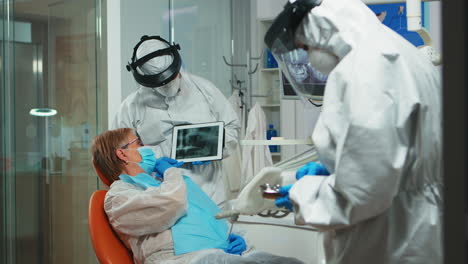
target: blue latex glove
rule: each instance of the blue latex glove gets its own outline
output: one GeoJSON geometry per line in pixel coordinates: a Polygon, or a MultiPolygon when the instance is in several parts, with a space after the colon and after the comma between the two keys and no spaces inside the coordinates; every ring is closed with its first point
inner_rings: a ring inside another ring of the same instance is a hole
{"type": "Polygon", "coordinates": [[[156,172],[156,176],[162,178],[163,178],[164,174],[164,172],[168,169],[172,167],[179,167],[183,165],[185,163],[182,161],[177,161],[177,160],[166,157],[162,157],[158,159],[157,158],[154,170],[156,172]]]}
{"type": "Polygon", "coordinates": [[[330,175],[330,174],[326,168],[322,165],[318,163],[314,162],[309,162],[311,163],[308,163],[299,169],[296,173],[296,179],[298,180],[307,175],[311,175],[311,176],[315,175],[319,175],[326,176],[330,175]]]}
{"type": "Polygon", "coordinates": [[[192,162],[191,164],[196,165],[207,165],[211,163],[210,161],[194,161],[196,162],[192,162]]]}
{"type": "Polygon", "coordinates": [[[247,246],[245,241],[241,236],[234,234],[230,234],[229,237],[229,242],[230,242],[228,246],[225,250],[226,253],[240,255],[247,249],[247,246]]]}
{"type": "Polygon", "coordinates": [[[293,211],[293,205],[289,197],[289,192],[291,188],[293,185],[292,184],[290,185],[283,186],[279,189],[279,193],[283,196],[278,198],[275,201],[275,205],[280,208],[283,207],[284,207],[290,211],[293,211]]]}

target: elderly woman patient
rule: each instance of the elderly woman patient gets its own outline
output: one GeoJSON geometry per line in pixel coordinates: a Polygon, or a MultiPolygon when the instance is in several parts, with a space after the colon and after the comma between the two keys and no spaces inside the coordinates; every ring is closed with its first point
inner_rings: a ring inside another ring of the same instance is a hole
{"type": "Polygon", "coordinates": [[[92,147],[92,155],[97,167],[112,183],[105,199],[104,207],[111,225],[124,243],[133,253],[135,263],[303,263],[297,259],[277,256],[268,253],[255,251],[248,252],[246,242],[241,236],[229,233],[228,223],[224,220],[217,220],[213,216],[221,211],[214,202],[187,176],[183,176],[181,171],[178,167],[184,163],[165,157],[156,158],[151,148],[145,147],[136,133],[131,128],[121,128],[114,130],[106,131],[94,139],[92,147]]]}

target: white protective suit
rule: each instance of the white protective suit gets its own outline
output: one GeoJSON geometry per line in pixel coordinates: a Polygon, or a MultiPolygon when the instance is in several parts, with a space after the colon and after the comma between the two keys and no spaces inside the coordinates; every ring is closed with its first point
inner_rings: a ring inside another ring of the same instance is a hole
{"type": "Polygon", "coordinates": [[[304,176],[290,189],[290,197],[295,207],[296,223],[310,225],[324,231],[327,263],[377,263],[381,264],[424,263],[442,263],[442,237],[441,228],[442,202],[441,155],[441,93],[439,74],[429,61],[411,44],[379,22],[374,13],[359,0],[323,0],[320,6],[313,8],[298,27],[295,40],[315,48],[321,48],[338,56],[339,62],[329,76],[325,91],[322,113],[314,130],[313,139],[318,151],[320,160],[330,172],[330,176],[304,176]]]}
{"type": "MultiPolygon", "coordinates": [[[[141,137],[144,144],[152,146],[157,157],[170,156],[172,143],[172,129],[176,125],[224,121],[225,127],[225,140],[224,157],[229,156],[229,152],[237,146],[239,124],[236,114],[223,94],[210,82],[202,78],[185,72],[181,72],[180,88],[176,96],[166,97],[151,88],[141,86],[138,90],[129,95],[122,103],[112,126],[112,129],[126,127],[135,128],[141,137]]],[[[184,174],[191,177],[217,204],[224,202],[226,198],[221,161],[214,161],[207,165],[198,165],[184,164],[183,168],[187,169],[184,174]]]]}
{"type": "Polygon", "coordinates": [[[104,208],[111,225],[128,248],[132,250],[135,263],[140,264],[196,264],[227,263],[231,264],[244,263],[266,263],[279,264],[286,263],[297,264],[304,263],[296,259],[278,256],[263,252],[255,251],[250,251],[241,256],[229,254],[220,249],[208,249],[175,256],[171,228],[179,218],[185,215],[188,204],[186,193],[187,189],[179,168],[169,168],[164,175],[164,180],[159,187],[149,187],[145,190],[132,184],[119,180],[113,182],[105,198],[104,208]]]}

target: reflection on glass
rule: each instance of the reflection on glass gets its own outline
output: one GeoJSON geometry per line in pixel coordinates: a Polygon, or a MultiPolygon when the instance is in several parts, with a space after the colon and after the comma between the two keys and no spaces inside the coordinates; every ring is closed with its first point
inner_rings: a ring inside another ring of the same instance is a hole
{"type": "Polygon", "coordinates": [[[279,60],[278,62],[283,70],[284,77],[283,78],[283,91],[288,91],[290,92],[284,94],[290,97],[291,100],[295,94],[311,98],[314,97],[315,100],[321,100],[328,77],[328,75],[323,74],[314,68],[309,61],[308,53],[302,49],[296,49],[279,55],[279,60]],[[292,89],[295,92],[291,92],[292,89]]]}
{"type": "MultiPolygon", "coordinates": [[[[205,78],[210,81],[228,97],[231,93],[231,88],[228,84],[231,78],[231,68],[224,64],[222,56],[231,56],[231,0],[178,0],[174,2],[174,41],[180,44],[181,48],[180,52],[183,60],[183,67],[190,72],[205,78]]],[[[243,53],[241,58],[245,58],[243,53]]]]}
{"type": "MultiPolygon", "coordinates": [[[[8,125],[2,129],[0,140],[1,150],[7,143],[12,145],[9,153],[0,153],[0,160],[9,160],[7,168],[1,165],[2,177],[8,170],[12,179],[0,189],[0,197],[5,198],[6,205],[13,207],[12,213],[5,224],[14,222],[12,235],[8,239],[9,245],[0,245],[6,252],[7,260],[0,258],[0,263],[69,263],[80,262],[91,263],[95,262],[95,256],[92,250],[88,233],[87,217],[88,201],[91,193],[96,189],[96,178],[91,169],[89,150],[90,133],[96,130],[97,103],[96,38],[96,0],[83,0],[79,1],[14,1],[10,24],[21,25],[12,28],[11,36],[3,32],[2,49],[6,51],[3,63],[8,66],[8,71],[0,72],[1,78],[8,81],[5,88],[10,92],[2,93],[2,101],[10,101],[10,105],[2,105],[2,112],[10,113],[8,125]],[[6,49],[5,45],[13,45],[15,49],[6,49]],[[3,191],[9,188],[14,191],[8,192],[3,191]]],[[[2,17],[4,24],[8,18],[2,17]]],[[[1,208],[3,216],[6,209],[1,208]]]]}
{"type": "Polygon", "coordinates": [[[313,67],[309,61],[307,51],[299,49],[289,53],[285,58],[285,62],[289,72],[291,76],[297,83],[308,84],[325,83],[328,76],[318,71],[313,67]]]}

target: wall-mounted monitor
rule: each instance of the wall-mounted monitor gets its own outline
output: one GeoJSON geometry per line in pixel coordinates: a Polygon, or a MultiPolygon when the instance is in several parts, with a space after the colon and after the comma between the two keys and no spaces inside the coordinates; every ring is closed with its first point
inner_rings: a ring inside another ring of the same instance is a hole
{"type": "Polygon", "coordinates": [[[285,100],[298,100],[299,98],[299,97],[283,73],[282,72],[280,73],[281,77],[280,81],[281,93],[281,98],[285,100]]]}
{"type": "MultiPolygon", "coordinates": [[[[319,72],[314,68],[310,66],[310,63],[300,64],[302,63],[298,63],[293,65],[287,65],[292,68],[290,68],[290,72],[296,80],[300,82],[305,85],[311,85],[315,87],[320,86],[326,87],[327,76],[319,72]]],[[[283,72],[281,72],[280,84],[282,99],[287,100],[298,100],[299,97],[288,80],[283,72]]]]}

